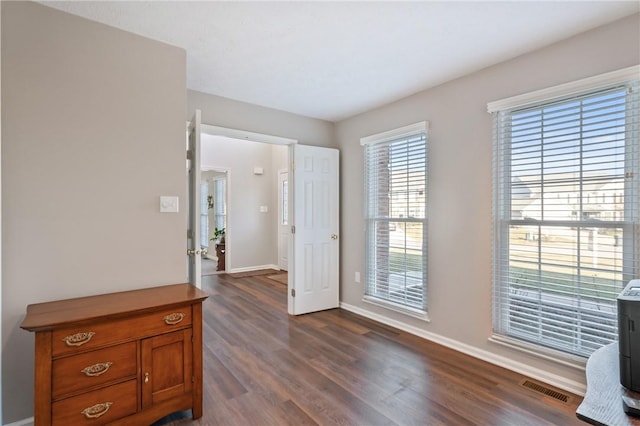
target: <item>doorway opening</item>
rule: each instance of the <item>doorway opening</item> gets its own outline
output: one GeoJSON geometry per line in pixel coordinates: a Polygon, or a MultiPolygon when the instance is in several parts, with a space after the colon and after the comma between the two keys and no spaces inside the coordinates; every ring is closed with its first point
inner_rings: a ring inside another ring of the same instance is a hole
{"type": "MultiPolygon", "coordinates": [[[[221,230],[224,225],[224,272],[231,274],[246,274],[258,271],[276,271],[288,269],[290,227],[282,223],[288,223],[289,214],[288,176],[284,186],[286,192],[284,202],[282,198],[282,182],[278,179],[288,175],[290,152],[289,147],[295,140],[211,126],[202,124],[200,163],[203,189],[206,185],[207,194],[202,196],[202,203],[207,205],[207,216],[208,230],[202,229],[202,240],[211,239],[216,229],[221,230]],[[225,182],[226,203],[222,212],[222,203],[215,200],[215,185],[221,186],[225,182]],[[205,197],[210,197],[213,207],[209,209],[209,200],[205,197]]],[[[214,257],[219,258],[219,242],[215,244],[210,243],[202,265],[214,257]]],[[[201,223],[205,228],[204,208],[201,223]]],[[[204,267],[202,275],[207,274],[204,267]]]]}
{"type": "Polygon", "coordinates": [[[225,272],[232,275],[267,269],[280,270],[280,261],[278,255],[279,225],[288,224],[287,269],[288,314],[297,315],[339,307],[339,192],[338,188],[339,154],[337,149],[317,146],[299,145],[295,140],[255,133],[200,124],[201,111],[196,110],[193,122],[189,127],[187,162],[189,168],[190,208],[187,242],[189,265],[189,280],[197,286],[201,284],[200,211],[200,168],[227,170],[227,205],[225,235],[225,272]],[[262,156],[256,156],[245,150],[249,146],[261,146],[262,156]],[[208,138],[215,138],[225,146],[207,143],[208,138]],[[286,198],[286,211],[278,211],[284,204],[286,198]],[[242,160],[242,164],[230,163],[236,160],[242,160]],[[281,172],[288,171],[287,180],[281,172]],[[228,177],[233,173],[233,183],[228,177]],[[250,191],[257,186],[259,191],[250,191]]]}

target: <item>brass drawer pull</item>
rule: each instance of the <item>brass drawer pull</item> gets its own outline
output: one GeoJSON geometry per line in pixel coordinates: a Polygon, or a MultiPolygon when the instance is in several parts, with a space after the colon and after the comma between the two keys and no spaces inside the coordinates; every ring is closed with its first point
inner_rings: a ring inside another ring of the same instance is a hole
{"type": "Polygon", "coordinates": [[[173,325],[177,324],[183,320],[186,315],[183,313],[173,313],[169,315],[168,315],[163,318],[164,322],[168,325],[173,325]]]}
{"type": "Polygon", "coordinates": [[[107,371],[114,362],[107,362],[103,363],[99,363],[86,367],[80,371],[89,377],[96,377],[101,375],[107,372],[107,371]]]}
{"type": "Polygon", "coordinates": [[[113,404],[112,402],[107,402],[103,403],[100,403],[84,409],[81,413],[88,419],[93,419],[98,418],[105,414],[113,404]]]}
{"type": "Polygon", "coordinates": [[[80,346],[86,343],[88,343],[95,334],[95,332],[80,332],[82,333],[77,333],[73,335],[67,336],[62,339],[66,344],[68,346],[80,346]]]}

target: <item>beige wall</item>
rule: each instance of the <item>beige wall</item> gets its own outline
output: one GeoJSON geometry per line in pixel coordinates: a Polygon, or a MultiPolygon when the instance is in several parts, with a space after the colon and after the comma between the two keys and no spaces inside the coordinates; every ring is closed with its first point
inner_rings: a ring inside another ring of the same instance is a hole
{"type": "Polygon", "coordinates": [[[33,335],[18,328],[28,303],[185,281],[186,178],[185,173],[186,58],[183,50],[28,2],[2,2],[2,217],[2,371],[4,423],[33,416],[33,335]],[[159,195],[178,195],[181,201],[180,214],[159,214],[159,195]]]}
{"type": "Polygon", "coordinates": [[[210,125],[282,137],[297,140],[299,144],[331,147],[335,147],[334,124],[330,122],[298,115],[237,101],[222,97],[189,90],[187,94],[188,115],[186,119],[191,119],[196,109],[200,109],[202,113],[202,123],[210,125]]]}
{"type": "Polygon", "coordinates": [[[381,315],[468,350],[510,363],[514,361],[545,371],[570,385],[585,383],[582,371],[543,360],[487,341],[492,330],[491,309],[492,269],[492,120],[486,109],[487,102],[630,66],[640,63],[640,15],[630,17],[401,100],[383,107],[337,123],[336,136],[343,160],[341,170],[341,301],[372,313],[381,315]],[[354,272],[364,272],[363,192],[363,153],[359,138],[423,120],[430,121],[429,146],[429,258],[428,307],[430,322],[425,322],[388,311],[362,302],[363,286],[354,282],[354,272]]]}

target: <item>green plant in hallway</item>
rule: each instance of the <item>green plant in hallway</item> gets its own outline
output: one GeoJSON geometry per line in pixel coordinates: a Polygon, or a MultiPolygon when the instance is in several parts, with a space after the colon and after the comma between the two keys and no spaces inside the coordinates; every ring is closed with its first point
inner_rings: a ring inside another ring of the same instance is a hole
{"type": "Polygon", "coordinates": [[[226,230],[226,228],[217,228],[217,226],[214,230],[214,236],[210,238],[210,241],[213,241],[217,243],[224,243],[224,239],[226,230]]]}

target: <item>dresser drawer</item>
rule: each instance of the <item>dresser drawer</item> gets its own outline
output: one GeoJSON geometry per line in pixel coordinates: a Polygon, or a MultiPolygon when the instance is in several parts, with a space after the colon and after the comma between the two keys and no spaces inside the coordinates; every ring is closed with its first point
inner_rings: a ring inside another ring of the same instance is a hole
{"type": "Polygon", "coordinates": [[[137,342],[130,342],[119,345],[54,360],[52,368],[52,398],[56,399],[67,394],[86,389],[116,380],[127,378],[135,378],[137,361],[137,342]]]}
{"type": "Polygon", "coordinates": [[[83,326],[69,327],[56,330],[52,333],[52,351],[54,357],[88,350],[116,343],[174,331],[191,325],[192,321],[191,305],[174,308],[131,317],[83,326]]]}
{"type": "Polygon", "coordinates": [[[52,404],[52,426],[85,425],[102,425],[132,414],[136,413],[138,404],[136,380],[131,380],[120,384],[90,392],[56,402],[52,404]]]}

